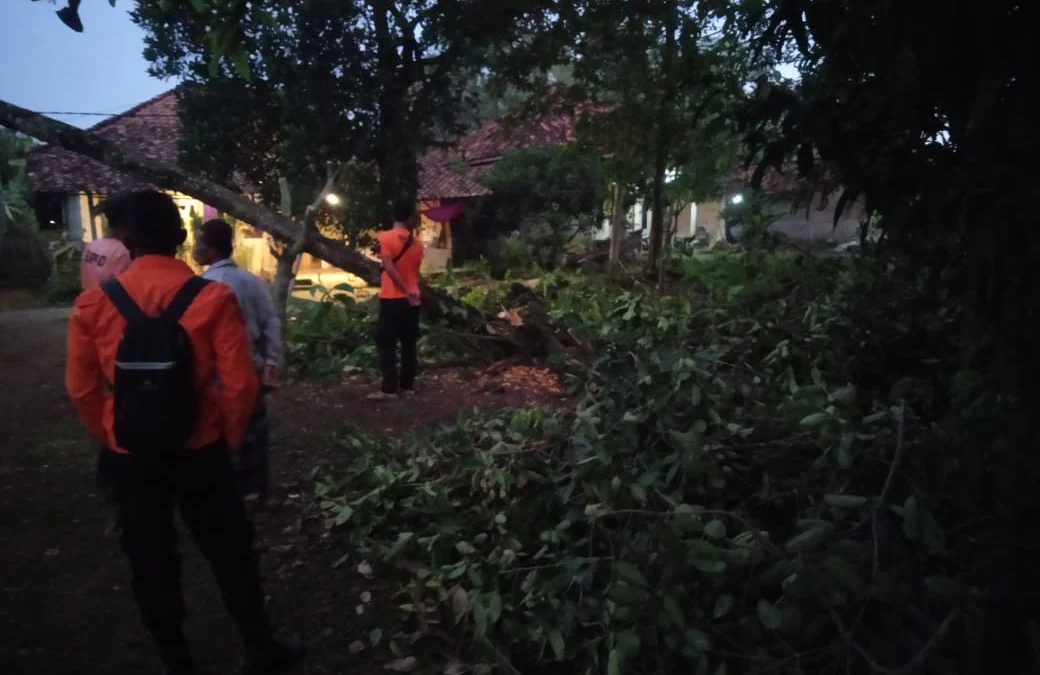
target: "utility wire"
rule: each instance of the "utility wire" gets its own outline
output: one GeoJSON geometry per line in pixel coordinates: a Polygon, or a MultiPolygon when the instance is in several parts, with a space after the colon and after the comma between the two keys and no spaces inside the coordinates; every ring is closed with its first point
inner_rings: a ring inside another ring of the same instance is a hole
{"type": "MultiPolygon", "coordinates": [[[[91,112],[49,111],[38,111],[34,114],[53,116],[86,116],[109,117],[114,117],[123,115],[125,113],[107,113],[91,112]]],[[[132,117],[179,117],[174,113],[134,113],[132,117]]]]}

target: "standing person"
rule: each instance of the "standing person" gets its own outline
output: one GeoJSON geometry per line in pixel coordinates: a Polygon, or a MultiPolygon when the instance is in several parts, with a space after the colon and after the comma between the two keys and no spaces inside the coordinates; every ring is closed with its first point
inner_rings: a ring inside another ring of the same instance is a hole
{"type": "MultiPolygon", "coordinates": [[[[125,216],[129,193],[120,193],[110,197],[99,207],[107,222],[107,228],[103,237],[88,244],[84,250],[81,260],[81,284],[84,291],[97,287],[103,282],[122,274],[131,265],[131,253],[123,241],[127,238],[125,216]]],[[[99,450],[96,465],[96,489],[106,503],[112,503],[112,488],[103,469],[103,459],[105,448],[102,444],[99,450]]]]}
{"type": "Polygon", "coordinates": [[[249,272],[238,267],[231,258],[233,250],[233,232],[231,226],[221,219],[213,219],[203,224],[197,232],[193,252],[194,259],[200,266],[209,266],[202,278],[225,284],[236,297],[245,321],[251,344],[254,364],[261,377],[262,387],[239,458],[240,475],[243,493],[248,496],[256,496],[258,505],[267,510],[277,507],[270,492],[269,451],[269,428],[265,392],[279,386],[279,368],[281,360],[281,324],[267,284],[249,272]]]}
{"type": "Polygon", "coordinates": [[[102,238],[90,242],[84,249],[81,260],[81,284],[84,291],[97,287],[103,282],[124,272],[131,265],[131,255],[123,240],[126,236],[124,219],[125,207],[128,195],[124,193],[109,198],[99,207],[107,220],[107,228],[102,238]]]}
{"type": "Polygon", "coordinates": [[[393,228],[378,235],[382,269],[379,312],[376,338],[382,375],[382,390],[368,396],[371,401],[386,401],[414,395],[417,364],[417,344],[420,326],[420,269],[424,255],[424,248],[415,233],[419,220],[414,200],[399,200],[393,207],[393,228]],[[400,344],[401,364],[399,373],[397,362],[398,343],[400,344]]]}
{"type": "Polygon", "coordinates": [[[225,603],[237,625],[245,646],[244,675],[284,673],[304,657],[301,641],[276,641],[268,620],[253,541],[254,535],[236,486],[230,455],[242,446],[259,387],[244,323],[234,295],[224,286],[195,277],[189,267],[174,257],[185,238],[178,209],[169,196],[150,190],[133,194],[125,204],[128,240],[135,259],[125,274],[79,296],[69,323],[66,386],[78,413],[92,435],[108,448],[102,460],[113,487],[123,548],[130,562],[133,595],[168,675],[187,675],[195,671],[183,631],[185,611],[180,582],[181,567],[174,516],[176,509],[213,569],[225,603]]]}

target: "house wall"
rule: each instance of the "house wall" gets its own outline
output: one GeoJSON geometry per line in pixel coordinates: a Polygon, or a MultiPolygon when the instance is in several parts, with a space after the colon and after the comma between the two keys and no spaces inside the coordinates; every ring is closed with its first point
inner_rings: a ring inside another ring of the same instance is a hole
{"type": "Polygon", "coordinates": [[[91,213],[91,204],[92,196],[84,193],[65,194],[62,204],[63,214],[67,229],[67,236],[70,241],[88,243],[100,236],[104,228],[103,221],[104,217],[97,213],[97,220],[92,220],[91,213]]]}
{"type": "MultiPolygon", "coordinates": [[[[633,232],[638,231],[642,224],[645,212],[648,227],[642,231],[643,238],[648,240],[653,221],[652,206],[640,199],[629,210],[626,214],[626,219],[629,226],[628,231],[633,232]]],[[[677,217],[675,235],[676,239],[684,239],[693,236],[695,232],[695,223],[702,205],[691,203],[686,205],[677,217]]],[[[609,241],[611,224],[611,214],[606,212],[603,223],[593,232],[593,238],[598,241],[609,241]]]]}
{"type": "MultiPolygon", "coordinates": [[[[808,203],[798,203],[788,200],[776,201],[776,209],[780,213],[771,226],[771,230],[796,240],[816,242],[840,242],[855,238],[858,234],[860,224],[867,216],[863,202],[859,200],[848,205],[843,211],[842,217],[835,226],[834,218],[840,193],[825,194],[817,191],[808,203]]],[[[717,216],[707,229],[712,241],[725,241],[724,219],[720,216],[725,202],[720,201],[711,205],[717,216]]],[[[726,199],[729,199],[738,192],[734,190],[727,194],[726,199]]]]}
{"type": "Polygon", "coordinates": [[[64,195],[62,203],[62,208],[63,216],[67,229],[67,236],[70,241],[83,241],[83,224],[85,221],[82,214],[80,205],[81,195],[75,194],[64,195]]]}
{"type": "Polygon", "coordinates": [[[838,197],[832,194],[827,200],[820,195],[815,195],[809,206],[802,205],[796,208],[789,203],[785,205],[788,211],[778,218],[772,227],[776,231],[795,239],[810,241],[840,242],[855,238],[860,224],[866,216],[864,205],[860,200],[846,207],[836,226],[834,219],[838,197]]]}
{"type": "MultiPolygon", "coordinates": [[[[453,241],[450,223],[440,223],[421,215],[418,237],[425,247],[425,255],[421,270],[423,274],[439,273],[446,271],[452,258],[452,251],[453,241]]],[[[441,200],[429,200],[420,202],[418,206],[420,215],[423,211],[441,206],[441,200]]]]}

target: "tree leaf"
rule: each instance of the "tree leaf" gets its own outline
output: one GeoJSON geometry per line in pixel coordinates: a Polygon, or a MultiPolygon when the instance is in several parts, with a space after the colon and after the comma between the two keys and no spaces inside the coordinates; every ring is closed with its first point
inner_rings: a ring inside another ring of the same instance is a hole
{"type": "Polygon", "coordinates": [[[615,647],[621,654],[626,662],[640,651],[641,641],[639,635],[633,631],[624,631],[617,634],[615,638],[615,647]]]}
{"type": "Polygon", "coordinates": [[[391,560],[401,553],[404,549],[414,537],[414,533],[410,532],[400,532],[398,538],[385,555],[383,560],[391,560]]]}
{"type": "Polygon", "coordinates": [[[825,495],[825,502],[831,506],[844,509],[857,509],[867,504],[868,500],[865,496],[838,494],[825,495]]]}
{"type": "Polygon", "coordinates": [[[719,596],[715,604],[713,615],[714,619],[720,619],[726,616],[731,610],[734,604],[734,600],[732,596],[728,594],[724,594],[719,596]]]}
{"type": "Polygon", "coordinates": [[[757,605],[757,612],[759,620],[766,629],[772,631],[778,630],[783,624],[784,619],[783,614],[776,606],[762,598],[757,605]]]}
{"type": "Polygon", "coordinates": [[[711,649],[711,639],[702,631],[695,628],[691,628],[685,632],[685,640],[687,645],[692,648],[695,652],[700,653],[706,652],[711,649]]]}
{"type": "Polygon", "coordinates": [[[681,629],[685,627],[685,617],[674,595],[665,595],[662,601],[662,607],[665,614],[672,622],[676,627],[681,629]]]}
{"type": "Polygon", "coordinates": [[[383,666],[384,669],[389,671],[405,673],[415,671],[418,667],[418,660],[414,657],[409,656],[404,658],[397,659],[388,663],[383,666]]]}
{"type": "Polygon", "coordinates": [[[785,551],[792,553],[800,553],[812,549],[821,543],[830,533],[833,529],[833,524],[829,522],[824,522],[790,539],[785,545],[785,551]]]}
{"type": "Polygon", "coordinates": [[[488,600],[488,620],[490,625],[493,625],[497,623],[501,617],[502,613],[502,599],[500,593],[494,592],[487,596],[488,600]]]}
{"type": "Polygon", "coordinates": [[[613,648],[609,653],[608,660],[607,675],[622,675],[622,658],[617,648],[613,648]]]}
{"type": "Polygon", "coordinates": [[[725,571],[727,567],[726,562],[721,560],[698,559],[693,562],[693,566],[699,571],[710,574],[717,574],[725,571]]]}
{"type": "Polygon", "coordinates": [[[856,436],[852,433],[843,433],[837,447],[836,460],[838,465],[842,470],[846,470],[850,469],[854,461],[853,448],[856,436]]]}
{"type": "Polygon", "coordinates": [[[344,504],[339,510],[334,522],[336,526],[341,526],[347,523],[353,516],[355,512],[353,508],[348,504],[344,504]]]}
{"type": "Polygon", "coordinates": [[[462,619],[469,611],[469,600],[468,593],[460,586],[455,586],[451,594],[453,614],[455,619],[456,624],[460,623],[462,619]]]}
{"type": "Polygon", "coordinates": [[[609,598],[622,605],[629,606],[636,606],[644,603],[648,600],[649,595],[645,590],[623,583],[619,583],[613,585],[608,593],[609,598]]]}
{"type": "Polygon", "coordinates": [[[818,412],[805,416],[800,422],[800,426],[807,429],[814,429],[820,427],[830,419],[830,415],[825,412],[818,412]]]}
{"type": "Polygon", "coordinates": [[[564,637],[559,629],[552,629],[548,631],[548,640],[558,661],[564,660],[566,654],[564,637]]]}
{"type": "Polygon", "coordinates": [[[721,539],[725,538],[727,531],[726,525],[720,520],[715,519],[705,525],[704,532],[705,536],[712,539],[721,539]]]}
{"type": "Polygon", "coordinates": [[[835,401],[844,405],[850,405],[856,401],[857,390],[854,384],[837,389],[832,393],[832,397],[835,401]]]}
{"type": "Polygon", "coordinates": [[[626,561],[620,561],[615,566],[615,572],[618,579],[630,585],[645,588],[649,587],[648,579],[631,563],[626,561]]]}
{"type": "Polygon", "coordinates": [[[383,635],[383,631],[379,628],[375,628],[369,632],[369,639],[372,646],[375,647],[379,645],[382,639],[383,635]]]}
{"type": "Polygon", "coordinates": [[[863,587],[863,581],[853,565],[843,558],[835,555],[825,557],[823,564],[824,569],[832,575],[841,585],[845,589],[852,592],[857,593],[861,591],[863,587]]]}
{"type": "Polygon", "coordinates": [[[483,600],[482,596],[478,595],[471,600],[475,627],[478,637],[485,637],[488,630],[488,612],[483,600]]]}

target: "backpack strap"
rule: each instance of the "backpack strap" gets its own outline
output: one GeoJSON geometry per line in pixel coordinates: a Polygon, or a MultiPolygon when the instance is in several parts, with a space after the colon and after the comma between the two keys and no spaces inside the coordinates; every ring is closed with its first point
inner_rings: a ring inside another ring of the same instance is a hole
{"type": "Polygon", "coordinates": [[[121,314],[128,324],[137,321],[147,318],[140,308],[129,295],[125,288],[115,277],[102,283],[100,287],[105,294],[121,314]]]}
{"type": "Polygon", "coordinates": [[[177,324],[184,314],[199,294],[211,281],[201,277],[195,276],[190,279],[182,286],[168,306],[162,313],[162,318],[177,324]]]}
{"type": "Polygon", "coordinates": [[[414,243],[414,232],[410,231],[408,236],[400,252],[394,257],[393,256],[392,262],[396,264],[407,252],[414,243]]]}

